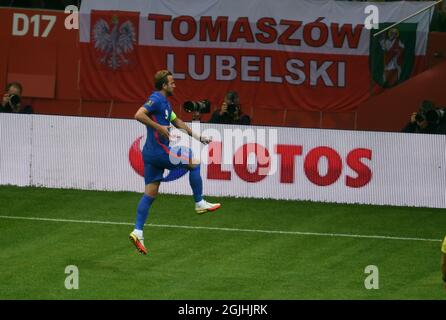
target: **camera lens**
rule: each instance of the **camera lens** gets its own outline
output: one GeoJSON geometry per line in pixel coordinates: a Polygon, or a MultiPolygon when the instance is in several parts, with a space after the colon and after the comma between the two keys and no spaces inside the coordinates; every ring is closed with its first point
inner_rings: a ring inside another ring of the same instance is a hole
{"type": "Polygon", "coordinates": [[[439,119],[439,115],[437,111],[435,110],[431,110],[427,112],[426,111],[425,117],[428,122],[431,123],[437,122],[439,119]]]}
{"type": "Polygon", "coordinates": [[[236,112],[236,105],[234,103],[230,103],[229,105],[228,103],[228,107],[227,109],[228,113],[232,113],[231,114],[236,112]]]}
{"type": "Polygon", "coordinates": [[[10,95],[10,103],[15,106],[17,106],[20,102],[20,97],[17,95],[10,95]]]}
{"type": "Polygon", "coordinates": [[[419,113],[417,113],[415,119],[417,122],[421,122],[425,120],[425,118],[423,114],[419,113]]]}
{"type": "Polygon", "coordinates": [[[211,104],[210,104],[209,100],[206,99],[197,103],[199,106],[199,112],[202,113],[208,113],[210,112],[210,108],[211,104]]]}
{"type": "Polygon", "coordinates": [[[211,104],[210,104],[209,100],[205,99],[206,100],[196,102],[192,101],[186,101],[183,105],[184,110],[187,112],[192,113],[190,112],[208,113],[210,112],[210,108],[211,104]]]}
{"type": "Polygon", "coordinates": [[[190,113],[196,111],[196,103],[191,101],[186,101],[183,105],[183,107],[185,111],[190,113]]]}

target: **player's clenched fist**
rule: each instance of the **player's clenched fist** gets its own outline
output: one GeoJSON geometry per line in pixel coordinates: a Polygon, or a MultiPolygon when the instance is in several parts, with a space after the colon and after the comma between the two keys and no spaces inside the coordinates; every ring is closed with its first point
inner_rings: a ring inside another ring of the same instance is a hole
{"type": "Polygon", "coordinates": [[[210,144],[208,143],[212,142],[212,137],[202,136],[200,136],[200,142],[204,144],[205,145],[210,144]]]}

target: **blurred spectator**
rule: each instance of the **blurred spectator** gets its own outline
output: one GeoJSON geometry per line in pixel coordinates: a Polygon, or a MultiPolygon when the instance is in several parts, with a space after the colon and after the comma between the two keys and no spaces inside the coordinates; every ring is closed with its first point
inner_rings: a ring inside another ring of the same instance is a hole
{"type": "Polygon", "coordinates": [[[236,91],[229,91],[225,96],[224,100],[221,106],[221,109],[214,112],[209,122],[212,123],[227,124],[231,124],[250,125],[251,121],[250,117],[242,113],[239,97],[236,91]]]}
{"type": "Polygon", "coordinates": [[[424,100],[419,111],[415,112],[411,115],[410,122],[403,128],[402,132],[411,133],[441,134],[446,134],[446,108],[438,108],[430,101],[424,100]]]}
{"type": "Polygon", "coordinates": [[[12,82],[7,85],[5,89],[5,93],[4,93],[0,107],[0,112],[7,113],[13,113],[32,114],[33,112],[31,106],[27,105],[22,105],[21,96],[22,98],[22,85],[17,82],[12,82]]]}

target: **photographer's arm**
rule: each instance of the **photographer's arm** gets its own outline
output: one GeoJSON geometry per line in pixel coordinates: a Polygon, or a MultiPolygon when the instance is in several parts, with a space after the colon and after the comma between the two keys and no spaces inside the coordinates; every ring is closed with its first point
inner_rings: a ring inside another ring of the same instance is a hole
{"type": "Polygon", "coordinates": [[[402,130],[402,132],[409,133],[415,133],[416,131],[417,125],[416,121],[416,117],[417,113],[415,111],[411,116],[410,121],[402,130]]]}
{"type": "Polygon", "coordinates": [[[163,136],[168,139],[170,138],[169,132],[168,130],[169,126],[161,126],[151,119],[150,119],[148,110],[144,107],[140,107],[134,116],[136,120],[147,126],[148,126],[159,132],[159,134],[163,136]]]}
{"type": "Polygon", "coordinates": [[[2,101],[0,103],[0,113],[11,113],[12,111],[12,109],[9,103],[9,95],[7,94],[6,93],[3,97],[2,101]]]}
{"type": "Polygon", "coordinates": [[[5,108],[9,102],[9,96],[8,94],[4,94],[3,97],[2,101],[0,105],[0,107],[1,107],[5,108]]]}

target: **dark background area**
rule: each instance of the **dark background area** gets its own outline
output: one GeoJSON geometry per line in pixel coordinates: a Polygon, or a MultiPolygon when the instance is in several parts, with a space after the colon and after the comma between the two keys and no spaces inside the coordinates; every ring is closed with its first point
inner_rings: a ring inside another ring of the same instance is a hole
{"type": "Polygon", "coordinates": [[[0,0],[0,6],[7,7],[37,8],[50,9],[60,10],[64,10],[66,6],[71,5],[75,5],[79,7],[81,3],[81,0],[0,0]]]}

